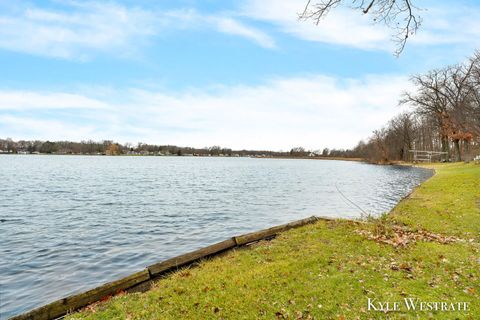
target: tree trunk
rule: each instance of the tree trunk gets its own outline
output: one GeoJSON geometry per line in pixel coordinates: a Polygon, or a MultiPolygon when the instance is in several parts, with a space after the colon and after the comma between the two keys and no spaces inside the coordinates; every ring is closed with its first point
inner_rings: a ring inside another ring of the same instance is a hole
{"type": "Polygon", "coordinates": [[[462,162],[461,156],[461,152],[460,148],[459,139],[455,139],[454,142],[456,153],[456,161],[460,162],[461,160],[462,162]]]}
{"type": "Polygon", "coordinates": [[[470,141],[464,139],[462,144],[464,148],[464,157],[465,161],[471,161],[472,159],[470,151],[470,141]]]}
{"type": "Polygon", "coordinates": [[[450,161],[450,156],[449,145],[448,136],[442,136],[441,142],[442,146],[442,152],[446,152],[445,159],[447,162],[450,161]]]}

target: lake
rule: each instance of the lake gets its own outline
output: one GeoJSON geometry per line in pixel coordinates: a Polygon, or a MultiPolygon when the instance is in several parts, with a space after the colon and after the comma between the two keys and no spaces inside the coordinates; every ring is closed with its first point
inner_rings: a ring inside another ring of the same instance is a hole
{"type": "Polygon", "coordinates": [[[370,214],[377,215],[388,211],[414,187],[433,174],[430,170],[397,166],[380,166],[348,161],[238,158],[162,157],[51,156],[33,155],[0,155],[0,318],[4,319],[52,301],[122,277],[157,262],[240,234],[307,217],[311,215],[350,218],[359,218],[361,211],[352,202],[370,214]]]}

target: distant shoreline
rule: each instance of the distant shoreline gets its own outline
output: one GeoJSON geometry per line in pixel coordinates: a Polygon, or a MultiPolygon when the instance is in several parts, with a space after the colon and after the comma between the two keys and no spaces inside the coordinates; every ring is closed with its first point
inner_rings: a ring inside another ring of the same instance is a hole
{"type": "Polygon", "coordinates": [[[172,154],[167,155],[149,154],[119,154],[115,155],[101,154],[89,154],[53,153],[0,153],[0,155],[14,155],[35,156],[33,155],[42,156],[88,156],[92,157],[96,156],[115,157],[183,157],[190,158],[188,157],[203,158],[243,158],[266,159],[278,159],[301,160],[325,160],[346,161],[361,162],[376,165],[398,165],[411,166],[415,164],[412,162],[399,161],[379,162],[373,162],[363,158],[353,157],[352,158],[346,157],[336,157],[314,156],[282,156],[260,155],[190,155],[186,154],[182,155],[172,154]]]}
{"type": "Polygon", "coordinates": [[[14,155],[37,156],[95,156],[118,157],[191,157],[214,158],[246,158],[269,159],[282,159],[325,160],[353,161],[363,162],[367,160],[360,158],[336,157],[312,156],[304,156],[300,157],[290,156],[274,156],[246,155],[244,156],[240,155],[236,156],[224,155],[180,155],[172,154],[168,155],[146,154],[121,154],[117,155],[99,154],[90,154],[86,153],[82,154],[62,153],[7,153],[3,152],[5,153],[0,153],[0,155],[14,155]]]}

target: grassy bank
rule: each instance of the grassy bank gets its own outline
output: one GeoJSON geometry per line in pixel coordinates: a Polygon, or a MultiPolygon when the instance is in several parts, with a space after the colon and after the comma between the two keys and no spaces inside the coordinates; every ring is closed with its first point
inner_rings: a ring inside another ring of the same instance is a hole
{"type": "Polygon", "coordinates": [[[229,252],[222,256],[201,263],[196,267],[183,269],[157,282],[153,289],[145,293],[122,295],[94,305],[79,313],[69,315],[68,319],[267,319],[409,319],[417,318],[477,319],[480,312],[480,187],[480,166],[459,164],[436,165],[437,174],[418,188],[411,196],[400,203],[389,215],[364,223],[356,223],[345,221],[323,221],[284,233],[272,241],[264,241],[253,246],[229,252]],[[417,298],[423,301],[469,302],[467,311],[440,312],[436,311],[405,311],[405,305],[401,305],[401,311],[385,313],[368,309],[367,297],[382,302],[403,302],[403,298],[417,298]]]}

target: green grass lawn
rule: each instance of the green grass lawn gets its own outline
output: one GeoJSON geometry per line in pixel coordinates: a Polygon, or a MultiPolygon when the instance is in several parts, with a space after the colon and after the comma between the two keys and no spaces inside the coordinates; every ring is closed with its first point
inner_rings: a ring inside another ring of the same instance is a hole
{"type": "Polygon", "coordinates": [[[355,319],[480,319],[480,165],[448,164],[434,166],[438,173],[421,186],[408,198],[402,201],[389,215],[363,223],[344,221],[323,221],[286,232],[271,241],[264,241],[249,247],[233,250],[221,256],[201,262],[196,266],[180,270],[157,282],[151,291],[118,296],[71,315],[66,319],[355,319]],[[406,311],[403,298],[417,298],[423,301],[468,302],[468,311],[406,311]],[[368,310],[368,298],[383,302],[400,302],[400,311],[385,312],[368,310]]]}

